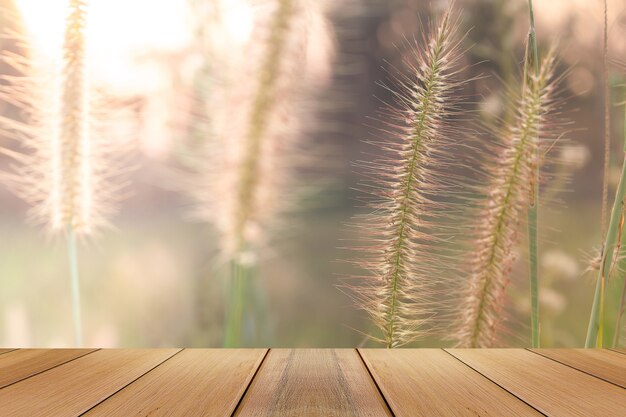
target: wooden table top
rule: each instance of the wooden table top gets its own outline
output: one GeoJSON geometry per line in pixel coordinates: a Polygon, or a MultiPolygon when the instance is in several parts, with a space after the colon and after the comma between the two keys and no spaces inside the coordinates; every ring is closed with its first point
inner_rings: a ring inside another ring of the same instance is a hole
{"type": "Polygon", "coordinates": [[[166,416],[364,416],[579,416],[626,417],[626,350],[541,349],[537,350],[513,349],[470,350],[462,349],[167,349],[0,349],[0,416],[166,416]]]}

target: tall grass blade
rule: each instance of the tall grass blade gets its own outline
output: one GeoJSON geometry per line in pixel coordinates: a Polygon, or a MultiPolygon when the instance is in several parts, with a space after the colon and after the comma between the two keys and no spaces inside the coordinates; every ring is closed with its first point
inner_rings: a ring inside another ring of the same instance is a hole
{"type": "Polygon", "coordinates": [[[622,169],[620,179],[611,213],[608,230],[603,246],[602,257],[600,267],[597,278],[596,286],[585,345],[586,348],[603,347],[603,327],[602,323],[603,318],[604,308],[603,296],[607,282],[613,271],[614,258],[624,221],[624,208],[626,193],[626,153],[622,169]]]}
{"type": "MultiPolygon", "coordinates": [[[[622,319],[624,315],[626,308],[626,278],[622,278],[624,279],[620,301],[614,330],[613,349],[619,346],[620,337],[622,324],[622,319]]],[[[624,151],[625,153],[624,158],[626,162],[626,100],[624,103],[625,112],[624,113],[624,130],[623,134],[624,138],[624,151]]],[[[622,216],[622,222],[621,226],[623,227],[623,213],[622,216]]],[[[623,274],[625,271],[618,271],[623,274]]],[[[624,173],[622,171],[622,177],[624,177],[624,173]]],[[[623,259],[620,263],[624,263],[623,259]]]]}
{"type": "Polygon", "coordinates": [[[607,0],[604,0],[604,14],[603,37],[603,88],[604,92],[603,96],[604,110],[604,154],[603,179],[601,217],[601,222],[602,238],[604,239],[607,232],[608,194],[609,190],[610,162],[610,149],[611,145],[610,128],[610,93],[609,76],[608,53],[608,7],[607,0]]]}
{"type": "Polygon", "coordinates": [[[618,236],[618,231],[621,227],[621,219],[623,215],[623,192],[622,187],[624,171],[620,180],[607,231],[606,224],[608,205],[608,194],[610,159],[610,94],[608,62],[608,6],[605,0],[604,5],[603,67],[604,81],[603,85],[604,89],[604,166],[601,224],[603,242],[601,260],[585,343],[585,347],[603,347],[604,328],[605,290],[610,273],[618,236]]]}

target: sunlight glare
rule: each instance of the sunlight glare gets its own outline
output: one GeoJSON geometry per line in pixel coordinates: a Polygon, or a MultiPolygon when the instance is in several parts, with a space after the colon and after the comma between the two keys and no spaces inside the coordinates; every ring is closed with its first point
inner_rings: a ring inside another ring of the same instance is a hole
{"type": "MultiPolygon", "coordinates": [[[[159,81],[141,69],[141,60],[150,54],[162,55],[184,49],[190,42],[192,34],[188,20],[188,10],[183,2],[172,0],[163,1],[145,0],[93,0],[89,2],[88,19],[88,41],[90,45],[90,58],[94,79],[122,92],[130,93],[149,90],[153,83],[159,81]]],[[[18,9],[23,17],[32,45],[43,55],[54,59],[59,54],[62,43],[63,29],[68,0],[17,0],[18,9]]]]}

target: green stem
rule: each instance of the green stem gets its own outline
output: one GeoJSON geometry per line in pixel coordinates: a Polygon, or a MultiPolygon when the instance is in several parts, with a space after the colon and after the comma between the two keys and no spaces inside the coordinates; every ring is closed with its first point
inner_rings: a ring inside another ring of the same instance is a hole
{"type": "Polygon", "coordinates": [[[228,284],[230,287],[230,301],[228,306],[229,310],[226,317],[226,323],[224,347],[229,348],[242,347],[242,326],[247,283],[249,269],[237,259],[231,260],[231,273],[229,277],[228,284]]]}
{"type": "Polygon", "coordinates": [[[601,315],[601,301],[605,283],[613,261],[614,253],[617,242],[623,211],[623,203],[626,192],[626,157],[622,168],[620,180],[610,218],[608,232],[603,247],[602,260],[600,270],[598,274],[594,297],[586,339],[585,347],[589,348],[602,346],[602,341],[599,335],[601,315]]]}
{"type": "MultiPolygon", "coordinates": [[[[592,308],[585,345],[586,348],[597,347],[602,347],[602,339],[600,329],[600,322],[602,319],[602,297],[606,281],[613,262],[614,253],[623,219],[623,213],[624,209],[623,204],[626,193],[626,158],[625,156],[622,168],[620,179],[611,214],[608,231],[603,247],[602,260],[600,270],[598,275],[592,308]]],[[[625,154],[626,152],[626,139],[625,141],[625,154]]]]}
{"type": "MultiPolygon", "coordinates": [[[[605,231],[605,224],[608,189],[608,176],[610,157],[610,112],[608,74],[608,17],[607,2],[604,0],[604,41],[603,48],[604,86],[604,100],[605,144],[602,213],[601,225],[604,242],[602,248],[602,261],[597,280],[585,345],[586,348],[596,347],[601,348],[603,344],[605,289],[612,262],[623,217],[623,210],[624,190],[626,186],[626,159],[623,166],[619,184],[609,222],[608,231],[605,231]]],[[[626,153],[626,141],[624,145],[626,153]]]]}
{"type": "MultiPolygon", "coordinates": [[[[238,251],[234,256],[239,257],[248,243],[245,236],[245,230],[255,207],[256,197],[263,174],[260,170],[260,155],[263,150],[265,136],[267,129],[269,116],[277,99],[275,88],[280,79],[282,56],[287,45],[291,18],[295,10],[294,0],[279,0],[270,31],[266,52],[259,71],[260,79],[251,107],[245,139],[245,147],[239,180],[239,184],[235,214],[234,234],[238,251]]],[[[247,289],[246,281],[250,275],[250,269],[238,260],[232,260],[232,280],[236,281],[229,284],[232,288],[225,338],[225,347],[235,347],[241,344],[242,321],[244,316],[244,300],[247,289]]]]}
{"type": "MultiPolygon", "coordinates": [[[[626,278],[622,278],[624,279],[620,301],[619,311],[618,309],[614,332],[613,347],[614,348],[618,347],[621,329],[621,320],[623,315],[626,308],[626,278]]],[[[624,150],[626,154],[626,101],[624,104],[625,113],[624,111],[624,150]]],[[[623,259],[620,263],[621,264],[625,263],[623,259]]],[[[618,268],[618,271],[623,269],[622,268],[618,268]]],[[[622,172],[622,176],[624,176],[624,172],[622,172]]]]}
{"type": "MultiPolygon", "coordinates": [[[[528,209],[528,234],[529,256],[530,292],[531,302],[531,325],[532,347],[537,349],[540,345],[539,309],[538,296],[538,222],[539,178],[539,154],[538,137],[534,147],[534,162],[531,187],[531,197],[528,209]]],[[[528,0],[530,21],[529,46],[532,53],[532,60],[534,64],[535,77],[539,75],[539,66],[537,46],[532,0],[528,0]]],[[[526,55],[530,59],[530,53],[526,55]]]]}
{"type": "Polygon", "coordinates": [[[255,275],[254,269],[251,268],[249,275],[251,277],[248,295],[247,295],[251,308],[248,314],[248,320],[251,326],[252,347],[266,346],[268,342],[272,340],[271,328],[268,322],[267,303],[265,288],[261,285],[259,285],[259,280],[253,278],[255,275]]]}
{"type": "Polygon", "coordinates": [[[73,226],[68,226],[67,239],[68,256],[71,286],[71,293],[75,346],[78,347],[82,347],[82,322],[81,315],[80,294],[78,260],[76,237],[73,226]]]}
{"type": "Polygon", "coordinates": [[[626,308],[626,279],[624,279],[624,283],[623,285],[621,298],[614,331],[613,348],[617,348],[619,344],[620,335],[621,331],[621,320],[623,315],[626,308]]]}

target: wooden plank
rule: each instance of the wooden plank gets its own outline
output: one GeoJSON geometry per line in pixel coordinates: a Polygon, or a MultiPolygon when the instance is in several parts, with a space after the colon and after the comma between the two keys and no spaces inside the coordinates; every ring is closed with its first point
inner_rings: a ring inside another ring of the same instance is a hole
{"type": "Polygon", "coordinates": [[[622,388],[523,349],[449,349],[451,354],[543,413],[552,416],[619,416],[626,415],[626,391],[622,388]]]}
{"type": "Polygon", "coordinates": [[[133,415],[150,416],[227,416],[231,415],[266,353],[267,349],[186,349],[89,411],[85,416],[129,416],[133,415]]]}
{"type": "Polygon", "coordinates": [[[542,416],[537,411],[441,349],[359,349],[361,355],[396,417],[431,416],[439,415],[462,416],[542,416]]]}
{"type": "Polygon", "coordinates": [[[378,417],[391,415],[385,403],[358,354],[355,349],[271,349],[234,415],[241,417],[260,416],[303,417],[331,416],[378,417]]]}
{"type": "Polygon", "coordinates": [[[4,387],[29,377],[87,354],[94,351],[96,349],[20,349],[0,356],[0,388],[4,387]]]}
{"type": "Polygon", "coordinates": [[[50,417],[79,415],[163,362],[179,351],[179,349],[162,349],[130,350],[113,349],[97,351],[4,388],[0,390],[0,415],[5,416],[20,417],[45,416],[50,417]]]}
{"type": "Polygon", "coordinates": [[[609,350],[623,354],[626,354],[626,348],[611,348],[613,349],[609,349],[609,350]]]}
{"type": "Polygon", "coordinates": [[[18,349],[7,348],[4,348],[0,349],[0,355],[17,350],[18,349]]]}
{"type": "Polygon", "coordinates": [[[531,351],[600,378],[626,388],[626,356],[619,353],[604,349],[534,349],[531,351]]]}

